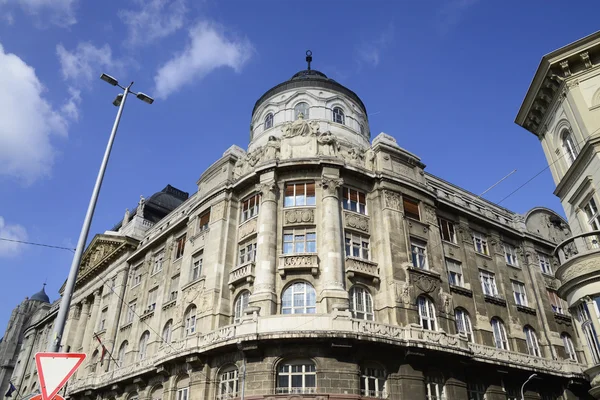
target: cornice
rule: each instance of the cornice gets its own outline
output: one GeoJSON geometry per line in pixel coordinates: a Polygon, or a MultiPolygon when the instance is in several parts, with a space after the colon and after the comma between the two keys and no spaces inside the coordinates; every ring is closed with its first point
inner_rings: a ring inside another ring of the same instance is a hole
{"type": "Polygon", "coordinates": [[[575,184],[579,176],[582,175],[583,171],[591,161],[596,153],[595,149],[598,144],[600,144],[600,135],[593,136],[588,139],[582,148],[580,153],[563,177],[555,189],[554,194],[562,200],[575,184]]]}

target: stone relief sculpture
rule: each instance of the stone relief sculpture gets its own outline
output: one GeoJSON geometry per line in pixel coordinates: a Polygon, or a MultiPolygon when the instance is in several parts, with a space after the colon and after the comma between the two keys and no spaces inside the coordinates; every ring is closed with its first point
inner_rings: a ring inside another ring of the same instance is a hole
{"type": "Polygon", "coordinates": [[[329,132],[324,132],[316,139],[319,144],[319,155],[328,156],[336,156],[338,151],[340,150],[340,145],[337,139],[329,132]]]}
{"type": "Polygon", "coordinates": [[[294,122],[285,124],[282,128],[283,138],[293,138],[299,136],[306,136],[312,134],[317,134],[319,130],[319,125],[317,121],[311,121],[310,123],[304,119],[303,113],[299,113],[298,118],[294,122]]]}
{"type": "Polygon", "coordinates": [[[144,217],[145,199],[143,196],[140,196],[140,199],[138,205],[136,215],[143,218],[144,217]]]}
{"type": "Polygon", "coordinates": [[[274,136],[270,135],[265,146],[264,155],[264,160],[275,160],[279,159],[280,152],[281,146],[280,140],[274,136]]]}
{"type": "Polygon", "coordinates": [[[364,149],[357,147],[351,147],[348,151],[348,155],[350,159],[351,160],[355,163],[362,164],[360,165],[364,164],[365,158],[365,153],[364,149]]]}
{"type": "Polygon", "coordinates": [[[370,148],[366,151],[365,156],[365,167],[367,170],[374,171],[376,170],[376,156],[374,151],[370,148]]]}

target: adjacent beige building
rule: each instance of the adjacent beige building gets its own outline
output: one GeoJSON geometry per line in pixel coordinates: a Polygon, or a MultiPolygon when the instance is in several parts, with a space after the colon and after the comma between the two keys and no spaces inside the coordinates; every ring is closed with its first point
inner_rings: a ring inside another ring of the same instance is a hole
{"type": "MultiPolygon", "coordinates": [[[[526,399],[586,399],[590,388],[584,375],[588,359],[566,305],[558,294],[556,246],[572,236],[568,223],[551,210],[536,207],[524,216],[495,205],[426,172],[422,159],[399,146],[393,137],[382,132],[372,140],[365,106],[356,93],[309,67],[269,90],[255,103],[251,123],[251,139],[246,151],[233,145],[199,177],[197,193],[183,196],[171,212],[152,222],[146,218],[149,201],[143,201],[113,229],[95,237],[85,252],[62,344],[63,350],[87,352],[88,359],[64,392],[72,399],[140,400],[303,399],[519,399],[521,386],[534,372],[539,375],[525,386],[526,399]],[[102,359],[101,340],[111,353],[102,359]]],[[[14,372],[13,379],[32,385],[30,352],[22,351],[17,358],[30,369],[14,372]]],[[[42,332],[52,321],[45,322],[31,329],[42,332]]]]}
{"type": "Polygon", "coordinates": [[[584,346],[586,373],[592,381],[591,395],[600,400],[600,346],[599,342],[600,324],[600,217],[598,209],[600,198],[598,194],[600,175],[600,31],[555,51],[543,57],[515,121],[537,136],[540,140],[556,185],[555,195],[559,196],[574,235],[558,245],[554,253],[560,263],[555,275],[563,282],[558,294],[566,300],[571,311],[576,317],[576,328],[584,346]]]}

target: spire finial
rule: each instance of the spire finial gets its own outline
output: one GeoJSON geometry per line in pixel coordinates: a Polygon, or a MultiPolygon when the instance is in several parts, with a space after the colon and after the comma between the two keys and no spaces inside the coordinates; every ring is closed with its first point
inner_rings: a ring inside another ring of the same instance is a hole
{"type": "Polygon", "coordinates": [[[306,60],[308,64],[308,70],[311,70],[311,66],[310,65],[312,61],[312,52],[311,50],[307,50],[306,53],[306,60]]]}

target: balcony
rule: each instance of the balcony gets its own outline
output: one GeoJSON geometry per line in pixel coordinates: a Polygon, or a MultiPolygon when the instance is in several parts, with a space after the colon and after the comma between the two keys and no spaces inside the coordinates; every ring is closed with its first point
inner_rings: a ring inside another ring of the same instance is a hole
{"type": "Polygon", "coordinates": [[[296,253],[292,254],[283,254],[279,256],[279,265],[278,269],[279,273],[283,278],[288,272],[309,271],[315,277],[318,273],[318,258],[316,253],[296,253]]]}
{"type": "MultiPolygon", "coordinates": [[[[600,262],[600,231],[595,231],[574,236],[564,241],[557,246],[555,250],[555,255],[559,258],[560,266],[556,271],[556,277],[563,283],[559,291],[564,289],[566,285],[579,284],[595,276],[600,275],[600,269],[597,267],[600,262]]],[[[560,292],[561,298],[566,296],[560,292]]]]}
{"type": "Polygon", "coordinates": [[[239,285],[245,282],[252,283],[255,277],[255,262],[249,262],[238,266],[230,272],[229,277],[229,289],[233,291],[237,285],[239,285]]]}
{"type": "Polygon", "coordinates": [[[361,276],[366,278],[372,280],[374,284],[378,284],[380,280],[379,273],[379,268],[377,263],[367,260],[358,258],[350,257],[346,257],[345,265],[347,277],[351,279],[357,276],[361,276]]]}

